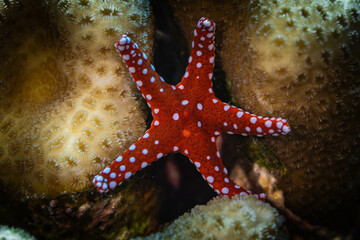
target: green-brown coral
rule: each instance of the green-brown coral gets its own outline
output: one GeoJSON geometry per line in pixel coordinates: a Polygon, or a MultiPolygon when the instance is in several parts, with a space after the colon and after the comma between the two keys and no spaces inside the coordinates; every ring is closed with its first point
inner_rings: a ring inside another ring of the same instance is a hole
{"type": "Polygon", "coordinates": [[[145,1],[114,1],[89,0],[75,1],[66,0],[58,1],[7,1],[0,1],[1,20],[0,25],[0,149],[0,181],[9,190],[19,192],[21,196],[50,195],[87,189],[91,184],[92,177],[122,152],[146,130],[145,117],[142,99],[125,66],[118,57],[113,45],[122,34],[131,35],[149,55],[152,45],[151,35],[152,31],[149,4],[145,1]]]}
{"type": "MultiPolygon", "coordinates": [[[[217,23],[217,39],[218,62],[225,70],[227,79],[231,84],[233,97],[242,108],[260,115],[284,117],[288,119],[292,129],[291,134],[285,138],[265,138],[266,143],[272,148],[277,156],[285,165],[287,172],[280,180],[279,185],[284,191],[286,204],[297,214],[319,223],[330,222],[337,224],[350,205],[355,201],[359,186],[359,135],[360,131],[359,120],[360,54],[359,50],[360,14],[359,1],[332,1],[328,0],[314,1],[303,0],[299,1],[220,1],[216,2],[196,1],[181,1],[171,0],[175,14],[185,33],[196,24],[196,20],[203,15],[207,16],[217,23]],[[336,214],[340,217],[330,217],[336,214]]],[[[191,42],[192,37],[189,33],[187,40],[191,42]]]]}
{"type": "Polygon", "coordinates": [[[185,239],[239,239],[249,240],[262,239],[286,239],[286,234],[282,226],[282,221],[277,211],[269,205],[251,196],[246,195],[242,196],[236,195],[231,199],[221,196],[217,197],[212,200],[205,206],[196,206],[190,213],[186,213],[175,221],[162,232],[150,235],[143,239],[155,239],[172,239],[176,240],[185,239]]]}
{"type": "MultiPolygon", "coordinates": [[[[249,8],[249,17],[246,21],[247,26],[243,40],[244,45],[236,47],[240,62],[247,61],[247,64],[235,64],[227,61],[224,65],[233,84],[232,92],[238,103],[248,109],[264,115],[278,115],[289,119],[293,131],[288,139],[266,139],[277,155],[285,164],[288,170],[286,175],[280,180],[280,187],[284,190],[286,205],[302,216],[310,217],[314,220],[322,218],[321,222],[327,221],[323,217],[329,214],[340,214],[348,203],[356,199],[355,195],[359,186],[354,179],[359,168],[358,155],[360,125],[356,119],[359,115],[358,102],[360,95],[352,90],[360,86],[360,53],[357,46],[360,42],[358,35],[360,30],[359,5],[352,1],[345,2],[325,1],[281,1],[277,2],[259,1],[251,1],[249,8]]],[[[235,57],[233,48],[224,47],[222,56],[228,58],[235,57]]]]}

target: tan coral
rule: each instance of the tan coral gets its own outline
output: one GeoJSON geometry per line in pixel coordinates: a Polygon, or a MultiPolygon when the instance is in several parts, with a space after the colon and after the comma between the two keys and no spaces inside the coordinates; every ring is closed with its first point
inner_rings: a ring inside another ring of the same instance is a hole
{"type": "Polygon", "coordinates": [[[141,0],[132,2],[111,0],[109,1],[91,0],[73,1],[64,0],[60,1],[0,1],[1,23],[1,43],[0,96],[0,181],[10,191],[19,191],[21,196],[56,195],[62,192],[79,191],[91,186],[91,178],[123,151],[146,130],[143,101],[125,66],[119,59],[113,46],[122,33],[131,35],[149,55],[153,44],[150,38],[152,31],[149,4],[141,0]],[[117,134],[125,132],[129,134],[117,134]]]}
{"type": "Polygon", "coordinates": [[[286,233],[283,228],[281,218],[276,210],[269,205],[251,196],[247,195],[241,196],[237,195],[230,199],[223,196],[219,196],[210,201],[206,206],[196,206],[190,213],[186,213],[175,221],[162,232],[150,235],[143,239],[235,239],[242,239],[247,240],[254,239],[286,239],[286,233]]]}

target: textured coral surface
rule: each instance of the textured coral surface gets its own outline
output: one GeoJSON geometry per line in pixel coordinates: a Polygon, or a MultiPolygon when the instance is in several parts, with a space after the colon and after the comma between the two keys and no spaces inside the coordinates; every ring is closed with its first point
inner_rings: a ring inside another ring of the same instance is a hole
{"type": "Polygon", "coordinates": [[[206,205],[199,205],[192,209],[190,213],[186,213],[175,221],[162,232],[145,237],[144,239],[245,239],[260,239],[286,239],[286,235],[282,228],[282,221],[277,211],[268,204],[258,200],[255,197],[247,195],[240,196],[236,194],[232,199],[222,196],[217,197],[212,200],[206,205]]]}
{"type": "MultiPolygon", "coordinates": [[[[360,55],[359,50],[360,10],[358,1],[331,1],[327,0],[315,1],[222,1],[218,2],[194,1],[172,1],[173,10],[185,33],[189,32],[189,26],[195,23],[197,18],[205,14],[216,22],[218,31],[216,37],[222,43],[217,48],[220,53],[220,62],[227,75],[227,79],[232,88],[233,99],[245,109],[260,115],[278,115],[288,119],[293,131],[288,138],[265,139],[287,168],[286,174],[282,177],[279,185],[284,191],[287,206],[302,216],[318,222],[334,222],[342,218],[326,217],[338,214],[349,214],[349,209],[344,209],[355,201],[358,187],[359,153],[359,87],[360,55]]],[[[189,43],[192,37],[187,36],[189,43]]]]}
{"type": "Polygon", "coordinates": [[[62,192],[71,192],[85,189],[90,185],[92,177],[122,152],[146,130],[143,102],[125,66],[117,57],[113,44],[124,32],[133,37],[149,55],[152,45],[151,35],[152,30],[149,8],[147,1],[104,1],[98,0],[64,1],[23,1],[0,1],[1,20],[0,25],[0,61],[0,180],[7,189],[17,192],[22,196],[45,195],[56,195],[62,192]]]}
{"type": "Polygon", "coordinates": [[[18,228],[13,228],[8,226],[2,225],[0,225],[0,239],[9,240],[35,240],[35,238],[23,230],[18,228]]]}
{"type": "MultiPolygon", "coordinates": [[[[359,39],[359,5],[337,1],[300,1],[295,3],[290,1],[282,1],[277,4],[268,2],[252,1],[250,7],[250,16],[247,22],[248,34],[245,46],[238,46],[238,55],[243,56],[237,64],[227,62],[224,66],[229,73],[233,88],[233,94],[239,104],[244,104],[248,109],[255,110],[260,114],[277,113],[286,116],[293,125],[293,134],[287,139],[274,140],[267,139],[277,155],[283,160],[288,170],[286,175],[281,179],[280,186],[284,189],[286,204],[300,215],[315,218],[338,214],[346,206],[356,199],[354,195],[359,187],[354,179],[359,168],[358,156],[359,138],[359,123],[356,119],[359,115],[359,93],[353,89],[359,87],[360,53],[358,49],[359,39]],[[247,65],[242,63],[248,59],[247,65]]],[[[234,49],[224,48],[224,57],[229,58],[234,57],[234,49]]]]}

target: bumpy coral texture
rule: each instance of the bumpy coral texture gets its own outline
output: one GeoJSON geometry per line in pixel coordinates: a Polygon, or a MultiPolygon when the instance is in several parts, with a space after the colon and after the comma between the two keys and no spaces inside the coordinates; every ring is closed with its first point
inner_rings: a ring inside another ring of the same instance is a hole
{"type": "Polygon", "coordinates": [[[207,205],[201,206],[196,206],[190,213],[186,213],[176,220],[161,233],[153,234],[142,239],[158,239],[156,240],[165,239],[242,239],[247,240],[254,239],[287,239],[282,228],[282,221],[277,211],[268,204],[258,200],[255,197],[247,195],[241,196],[237,195],[231,199],[227,197],[217,197],[210,201],[207,205]]]}
{"type": "Polygon", "coordinates": [[[219,25],[224,24],[223,43],[220,47],[221,64],[232,87],[233,96],[237,103],[249,111],[262,115],[280,115],[295,123],[292,127],[293,132],[285,139],[265,139],[288,169],[279,185],[285,192],[286,204],[298,214],[325,222],[330,220],[335,221],[342,218],[326,218],[327,214],[344,213],[343,208],[353,203],[358,188],[359,154],[359,90],[360,54],[359,50],[360,12],[358,1],[331,1],[327,0],[315,1],[251,1],[247,2],[231,1],[220,3],[197,1],[193,3],[172,0],[173,9],[186,32],[189,25],[196,21],[197,15],[212,11],[210,15],[219,25]],[[187,17],[181,16],[177,9],[188,12],[187,17]]]}
{"type": "MultiPolygon", "coordinates": [[[[276,3],[265,1],[254,1],[250,3],[247,37],[239,35],[237,40],[245,42],[247,47],[237,45],[237,55],[242,56],[236,64],[228,61],[224,64],[232,83],[234,96],[239,103],[260,114],[283,114],[295,123],[293,134],[286,140],[273,141],[272,139],[266,139],[277,154],[284,162],[288,169],[287,173],[280,182],[280,186],[284,189],[286,202],[296,213],[313,218],[320,218],[330,213],[342,212],[341,208],[348,205],[356,199],[354,195],[359,187],[358,183],[359,159],[359,96],[360,76],[360,67],[359,34],[360,30],[359,5],[350,0],[346,2],[322,0],[323,1],[283,1],[276,3]]],[[[224,48],[223,57],[229,58],[234,57],[234,49],[224,48]]]]}
{"type": "Polygon", "coordinates": [[[150,52],[152,43],[149,39],[151,32],[148,3],[144,1],[91,1],[87,0],[75,1],[0,1],[1,23],[0,72],[0,179],[5,187],[24,196],[44,194],[55,195],[59,193],[83,190],[90,185],[92,177],[122,152],[146,130],[142,101],[124,65],[118,61],[116,54],[112,51],[114,40],[120,36],[120,31],[136,36],[137,41],[145,47],[145,52],[150,52]]]}
{"type": "Polygon", "coordinates": [[[35,240],[35,237],[32,236],[28,233],[23,230],[22,229],[9,227],[4,225],[0,225],[0,239],[9,240],[35,240]]]}

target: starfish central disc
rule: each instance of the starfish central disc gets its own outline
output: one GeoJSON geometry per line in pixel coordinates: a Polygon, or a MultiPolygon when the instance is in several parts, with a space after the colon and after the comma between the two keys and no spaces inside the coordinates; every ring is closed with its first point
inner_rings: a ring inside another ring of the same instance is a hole
{"type": "MultiPolygon", "coordinates": [[[[154,161],[171,152],[180,152],[185,155],[191,160],[207,182],[217,193],[231,197],[236,194],[251,194],[250,192],[238,186],[228,179],[228,172],[222,163],[219,152],[216,147],[216,137],[222,133],[260,136],[286,134],[290,131],[287,121],[280,118],[269,118],[258,116],[222,102],[214,95],[212,88],[212,75],[215,52],[214,41],[215,23],[206,18],[201,18],[194,31],[194,40],[192,44],[192,50],[187,69],[180,83],[174,86],[168,84],[156,73],[155,68],[151,65],[146,56],[130,38],[125,35],[114,45],[123,58],[139,89],[148,103],[152,111],[153,119],[151,126],[141,138],[111,164],[96,176],[93,181],[94,185],[101,191],[106,191],[114,188],[137,171],[154,161]]],[[[262,199],[265,194],[258,194],[257,198],[262,199]]]]}

